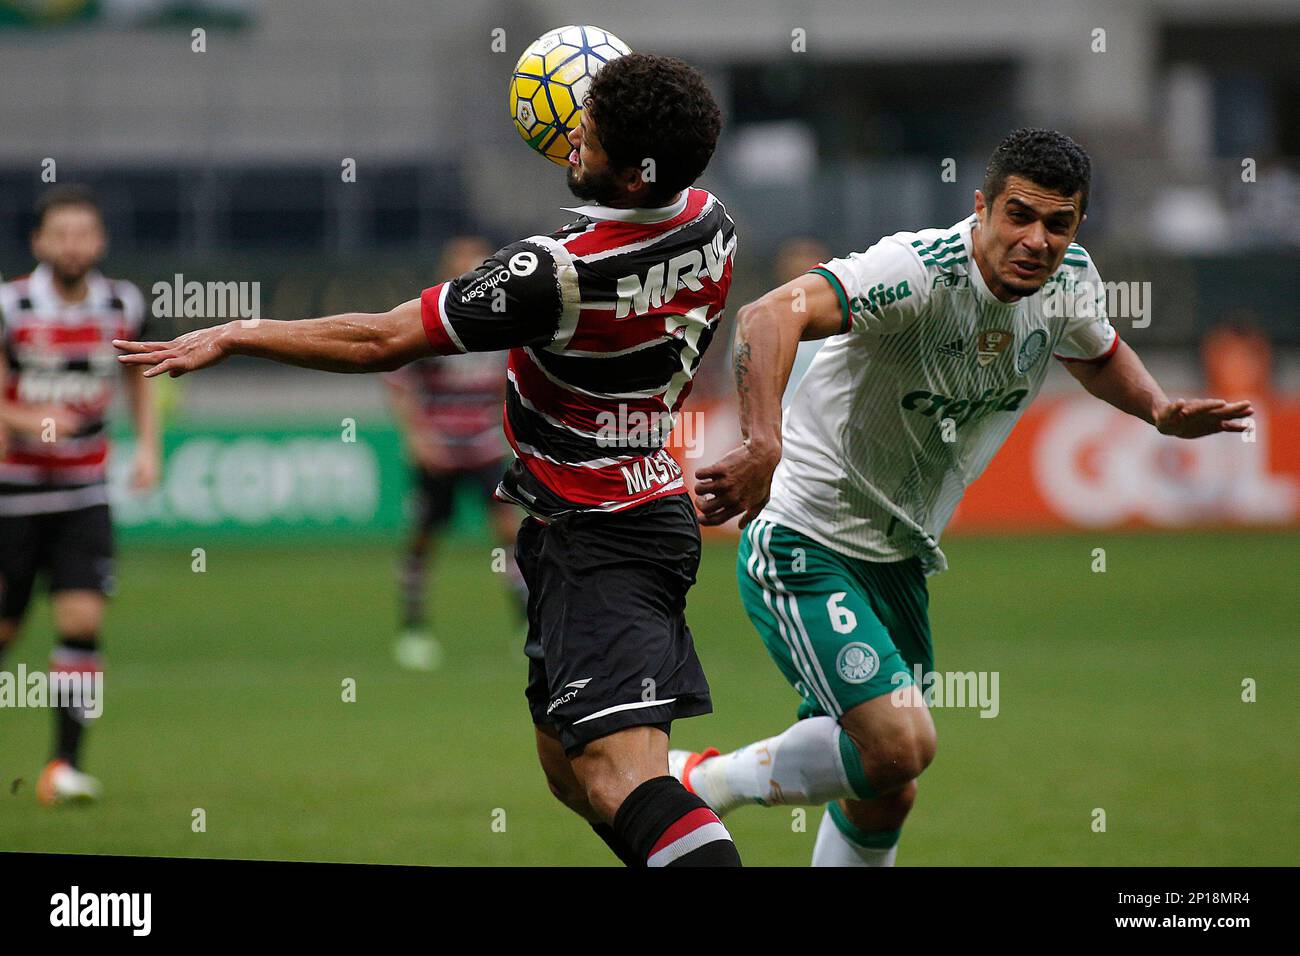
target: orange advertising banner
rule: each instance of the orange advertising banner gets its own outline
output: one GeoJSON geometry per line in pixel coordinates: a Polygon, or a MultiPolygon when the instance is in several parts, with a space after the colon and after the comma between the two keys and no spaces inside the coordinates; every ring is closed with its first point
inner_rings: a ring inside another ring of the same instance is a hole
{"type": "Polygon", "coordinates": [[[1138,527],[1161,528],[1280,526],[1300,524],[1300,398],[1256,400],[1254,425],[1249,432],[1186,440],[1160,435],[1154,428],[1089,396],[1041,399],[1030,406],[984,474],[968,490],[949,527],[952,531],[1138,527]]]}

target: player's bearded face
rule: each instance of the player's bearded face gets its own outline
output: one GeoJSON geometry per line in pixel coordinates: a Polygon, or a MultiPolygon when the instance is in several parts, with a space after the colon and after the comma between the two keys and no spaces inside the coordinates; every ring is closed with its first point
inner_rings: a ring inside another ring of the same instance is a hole
{"type": "Polygon", "coordinates": [[[612,205],[620,199],[623,189],[611,167],[609,160],[595,133],[594,122],[590,117],[589,112],[584,110],[580,124],[569,133],[568,138],[573,148],[566,178],[569,189],[579,199],[605,205],[612,205]]]}
{"type": "Polygon", "coordinates": [[[46,215],[43,223],[33,238],[33,251],[37,259],[49,265],[60,284],[69,285],[77,283],[95,266],[104,253],[106,244],[103,227],[98,215],[93,209],[78,206],[52,208],[46,215]]]}
{"type": "Polygon", "coordinates": [[[600,169],[570,165],[567,174],[567,186],[577,198],[605,205],[609,205],[616,201],[621,194],[622,188],[617,178],[607,165],[600,169]]]}
{"type": "Polygon", "coordinates": [[[1004,190],[997,196],[991,208],[985,207],[980,215],[982,228],[986,230],[981,249],[983,264],[994,277],[993,291],[1001,297],[1021,297],[1035,294],[1059,267],[1069,245],[1073,241],[1082,218],[1079,212],[1082,197],[1077,193],[1069,198],[1017,176],[1009,176],[1004,190]]]}

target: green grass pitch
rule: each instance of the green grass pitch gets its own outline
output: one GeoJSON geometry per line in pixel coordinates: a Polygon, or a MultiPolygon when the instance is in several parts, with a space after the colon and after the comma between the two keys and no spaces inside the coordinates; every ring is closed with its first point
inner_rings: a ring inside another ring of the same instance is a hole
{"type": "MultiPolygon", "coordinates": [[[[511,621],[485,542],[449,542],[429,589],[447,661],[435,675],[404,674],[392,665],[394,548],[386,543],[208,547],[206,573],[191,573],[190,546],[125,545],[119,565],[119,590],[104,632],[108,666],[104,715],[89,735],[83,766],[103,780],[106,798],[95,807],[41,809],[32,792],[51,738],[48,712],[0,709],[0,850],[462,865],[610,865],[616,861],[584,825],[549,796],[533,755],[520,627],[511,621]],[[341,700],[346,678],[356,680],[356,702],[341,700]],[[206,833],[191,829],[196,807],[206,813],[206,833]]],[[[1097,534],[1052,537],[953,538],[946,544],[953,570],[929,581],[938,670],[999,672],[1000,714],[989,720],[973,709],[936,709],[940,747],[903,836],[899,864],[1295,865],[1299,861],[1300,651],[1296,643],[1296,536],[1289,534],[1097,534]],[[1091,572],[1096,547],[1106,550],[1106,573],[1091,572]],[[1242,702],[1245,679],[1255,680],[1257,701],[1242,702]],[[1095,809],[1105,812],[1105,832],[1093,832],[1095,809]]],[[[688,613],[713,690],[716,714],[676,725],[675,744],[729,749],[780,730],[792,720],[797,700],[767,657],[736,599],[732,545],[710,542],[688,613]]],[[[746,807],[727,819],[747,865],[807,865],[821,810],[746,807]]],[[[44,664],[51,640],[48,609],[41,600],[5,670],[44,664]]]]}

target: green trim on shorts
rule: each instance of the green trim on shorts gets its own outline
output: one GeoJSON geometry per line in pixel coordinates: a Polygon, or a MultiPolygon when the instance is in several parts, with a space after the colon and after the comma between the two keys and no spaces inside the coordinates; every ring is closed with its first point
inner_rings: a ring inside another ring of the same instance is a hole
{"type": "Polygon", "coordinates": [[[778,668],[803,699],[798,717],[826,715],[838,720],[851,708],[914,683],[913,670],[933,671],[933,653],[928,616],[928,599],[923,568],[916,557],[892,563],[866,561],[847,557],[794,530],[760,517],[745,528],[738,552],[737,571],[741,602],[778,668]]]}
{"type": "Polygon", "coordinates": [[[838,801],[828,804],[828,811],[836,827],[847,840],[863,848],[878,849],[888,849],[897,845],[901,836],[901,829],[882,831],[867,831],[858,827],[848,819],[838,801]]]}
{"type": "Polygon", "coordinates": [[[849,735],[841,727],[838,737],[839,752],[849,780],[850,785],[858,799],[873,799],[879,796],[866,776],[860,753],[849,735]]]}

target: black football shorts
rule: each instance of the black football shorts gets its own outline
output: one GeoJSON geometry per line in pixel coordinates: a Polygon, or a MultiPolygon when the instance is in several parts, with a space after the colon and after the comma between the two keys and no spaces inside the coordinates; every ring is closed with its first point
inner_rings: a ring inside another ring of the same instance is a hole
{"type": "Polygon", "coordinates": [[[436,531],[445,526],[453,516],[457,491],[461,485],[468,484],[486,503],[495,504],[493,496],[504,469],[504,462],[495,462],[487,466],[475,469],[435,472],[416,467],[412,472],[412,481],[416,494],[416,506],[415,523],[420,529],[436,531]]]}
{"type": "Polygon", "coordinates": [[[47,574],[49,590],[97,590],[105,594],[111,593],[113,580],[113,535],[109,507],[103,503],[73,510],[31,515],[0,515],[0,620],[21,620],[31,599],[35,582],[39,574],[47,574]]]}
{"type": "Polygon", "coordinates": [[[564,515],[547,524],[527,517],[516,539],[516,560],[528,587],[528,634],[525,651],[530,663],[526,695],[534,724],[553,726],[570,756],[589,742],[630,726],[668,724],[673,720],[712,712],[710,692],[685,619],[686,594],[695,581],[701,554],[699,527],[689,496],[680,493],[621,512],[577,512],[564,515]]]}

